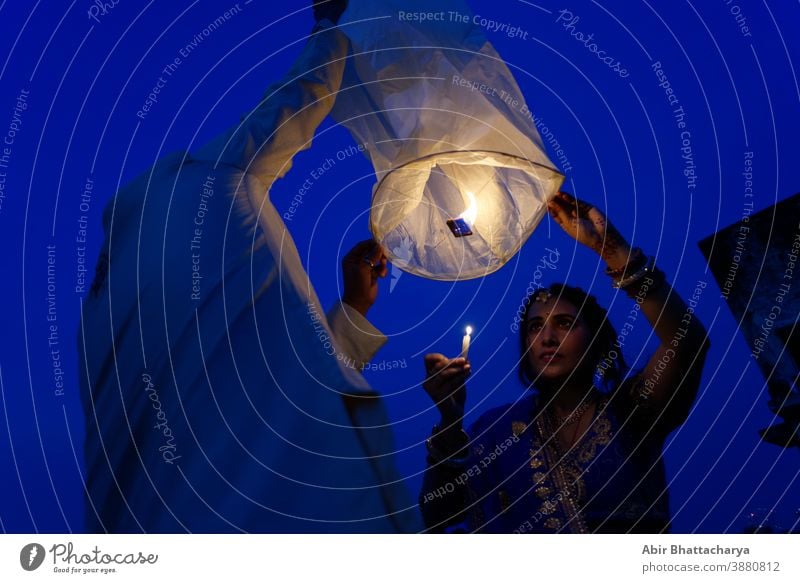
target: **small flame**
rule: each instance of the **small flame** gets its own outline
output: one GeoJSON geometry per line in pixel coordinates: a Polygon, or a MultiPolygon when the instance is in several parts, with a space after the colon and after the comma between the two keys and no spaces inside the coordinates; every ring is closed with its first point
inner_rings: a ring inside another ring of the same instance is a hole
{"type": "Polygon", "coordinates": [[[471,326],[467,326],[465,331],[466,335],[471,335],[473,331],[472,327],[471,326]]]}
{"type": "Polygon", "coordinates": [[[470,191],[464,191],[468,199],[469,203],[467,207],[463,213],[457,217],[462,219],[466,221],[470,226],[474,225],[477,218],[477,205],[476,200],[474,194],[470,191]]]}

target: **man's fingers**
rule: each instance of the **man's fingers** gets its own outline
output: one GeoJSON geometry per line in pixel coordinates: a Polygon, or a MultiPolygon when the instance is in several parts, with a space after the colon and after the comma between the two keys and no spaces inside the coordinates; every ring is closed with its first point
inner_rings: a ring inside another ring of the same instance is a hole
{"type": "Polygon", "coordinates": [[[373,275],[376,277],[385,277],[388,273],[387,265],[388,259],[384,249],[380,244],[373,240],[372,241],[373,245],[368,253],[367,258],[373,266],[373,275]]]}
{"type": "Polygon", "coordinates": [[[380,261],[380,265],[376,267],[379,277],[384,278],[389,273],[388,266],[388,259],[384,255],[380,261]]]}
{"type": "Polygon", "coordinates": [[[363,262],[363,259],[369,255],[372,251],[373,247],[376,243],[372,238],[358,242],[345,256],[343,261],[350,263],[354,263],[363,262]]]}
{"type": "Polygon", "coordinates": [[[374,239],[366,239],[357,243],[351,250],[349,254],[360,257],[364,257],[371,252],[375,244],[374,239]]]}
{"type": "Polygon", "coordinates": [[[370,259],[374,264],[378,264],[382,258],[385,258],[385,254],[384,250],[381,245],[374,240],[370,240],[372,246],[369,248],[368,255],[370,259]]]}
{"type": "Polygon", "coordinates": [[[362,268],[366,268],[370,269],[374,280],[380,277],[385,277],[388,273],[388,260],[385,251],[379,243],[373,239],[367,239],[356,244],[347,254],[343,259],[343,263],[362,268]]]}

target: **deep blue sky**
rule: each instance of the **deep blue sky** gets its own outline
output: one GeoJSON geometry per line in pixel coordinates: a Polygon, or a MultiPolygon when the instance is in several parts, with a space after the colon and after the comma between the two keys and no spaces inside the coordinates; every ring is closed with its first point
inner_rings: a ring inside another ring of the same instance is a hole
{"type": "MultiPolygon", "coordinates": [[[[514,72],[531,108],[555,134],[571,164],[565,188],[599,205],[632,243],[653,254],[685,298],[700,281],[708,282],[697,309],[713,340],[698,400],[689,420],[671,439],[665,453],[670,479],[675,532],[741,532],[746,511],[774,506],[779,520],[789,526],[800,503],[800,455],[759,442],[757,430],[771,422],[763,379],[696,245],[700,239],[741,218],[744,203],[742,170],[745,152],[752,152],[757,211],[800,190],[800,92],[798,82],[800,6],[791,2],[670,2],[573,0],[570,4],[495,0],[469,2],[476,14],[526,30],[527,38],[510,38],[494,31],[486,34],[514,72]],[[625,79],[601,62],[555,20],[564,8],[580,18],[574,26],[626,66],[625,79]],[[653,66],[658,61],[685,112],[686,128],[679,129],[653,66]],[[698,182],[688,189],[680,132],[689,131],[698,182]],[[740,11],[749,29],[741,30],[733,12],[740,11]]],[[[140,3],[122,1],[96,22],[87,17],[90,1],[76,2],[0,2],[0,132],[8,136],[19,93],[29,91],[8,158],[0,214],[2,415],[0,419],[0,528],[5,531],[81,531],[83,525],[81,458],[84,421],[78,397],[75,340],[81,295],[74,293],[80,197],[88,176],[94,180],[86,245],[91,273],[101,240],[100,219],[104,205],[118,188],[167,152],[195,147],[237,121],[289,68],[313,22],[308,9],[270,25],[305,2],[240,1],[241,12],[194,49],[168,83],[144,121],[135,116],[163,69],[206,25],[236,3],[219,1],[140,3]],[[58,331],[66,382],[63,397],[54,394],[48,345],[47,244],[58,247],[57,286],[58,331]]],[[[475,371],[469,385],[469,422],[489,407],[516,399],[522,390],[516,378],[517,338],[509,326],[543,255],[556,251],[559,261],[541,270],[543,282],[567,281],[595,292],[619,327],[631,308],[627,296],[614,294],[595,257],[545,220],[511,263],[485,279],[449,284],[402,274],[390,294],[388,277],[370,319],[391,338],[375,361],[401,361],[406,367],[366,373],[369,381],[383,393],[394,424],[400,469],[415,494],[424,468],[424,440],[436,418],[420,386],[425,351],[457,352],[466,323],[477,329],[470,355],[475,371]]],[[[316,182],[288,224],[317,292],[326,308],[339,296],[341,254],[366,236],[372,172],[364,156],[346,155],[316,182]]],[[[272,199],[281,213],[313,170],[353,142],[345,130],[335,126],[298,157],[290,174],[273,188],[272,199]]],[[[655,346],[648,327],[639,323],[625,350],[629,363],[641,367],[655,346]]]]}

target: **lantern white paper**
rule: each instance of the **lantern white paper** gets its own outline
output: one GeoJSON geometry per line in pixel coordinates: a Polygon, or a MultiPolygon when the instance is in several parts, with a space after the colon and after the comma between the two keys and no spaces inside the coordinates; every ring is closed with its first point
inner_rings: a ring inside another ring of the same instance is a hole
{"type": "Polygon", "coordinates": [[[352,40],[343,86],[332,115],[364,146],[378,177],[373,192],[370,225],[373,234],[386,249],[393,263],[407,272],[434,279],[451,280],[481,277],[498,269],[516,253],[546,213],[546,202],[556,193],[564,178],[548,159],[526,103],[508,67],[483,35],[466,6],[459,1],[425,2],[418,0],[351,0],[339,23],[342,31],[352,40]],[[447,221],[462,218],[471,234],[463,235],[447,221]],[[422,14],[440,16],[421,20],[422,14]]]}

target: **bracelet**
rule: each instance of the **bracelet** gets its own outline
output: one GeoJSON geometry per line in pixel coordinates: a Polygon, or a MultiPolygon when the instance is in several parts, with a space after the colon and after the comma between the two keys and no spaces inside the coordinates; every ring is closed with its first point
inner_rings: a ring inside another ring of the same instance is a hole
{"type": "Polygon", "coordinates": [[[619,279],[623,277],[625,273],[632,270],[637,271],[641,268],[642,264],[647,263],[647,258],[640,247],[635,247],[630,253],[628,262],[620,268],[612,269],[608,266],[604,272],[609,276],[615,279],[619,279]]]}
{"type": "Polygon", "coordinates": [[[666,282],[666,277],[663,271],[656,266],[653,266],[652,270],[633,285],[623,289],[632,299],[636,299],[640,297],[644,299],[651,293],[659,289],[666,282]]]}
{"type": "Polygon", "coordinates": [[[648,274],[652,274],[656,268],[654,260],[651,256],[647,261],[644,266],[634,273],[618,280],[612,282],[612,287],[616,289],[623,289],[636,282],[648,274]]]}

